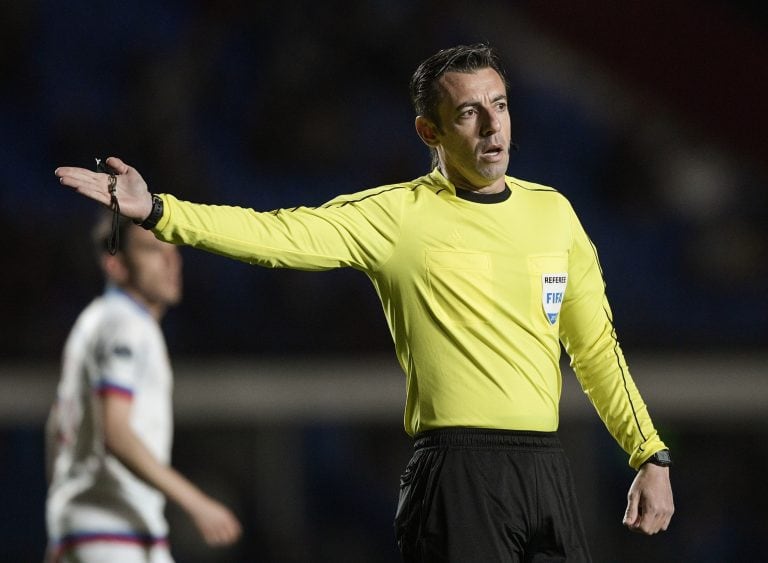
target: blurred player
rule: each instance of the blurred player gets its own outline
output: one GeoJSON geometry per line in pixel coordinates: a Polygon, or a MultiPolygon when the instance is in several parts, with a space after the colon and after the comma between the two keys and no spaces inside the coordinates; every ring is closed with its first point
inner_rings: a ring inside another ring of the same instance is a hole
{"type": "Polygon", "coordinates": [[[166,497],[179,504],[191,518],[209,545],[228,545],[240,536],[240,523],[228,509],[206,495],[169,465],[172,439],[172,373],[165,342],[159,323],[167,308],[180,302],[182,291],[181,258],[177,248],[156,239],[151,233],[122,218],[119,224],[119,246],[114,256],[107,252],[112,216],[97,225],[94,234],[107,284],[106,291],[82,312],[71,332],[64,349],[62,374],[47,429],[49,491],[47,500],[48,560],[58,562],[101,563],[166,563],[172,561],[168,545],[164,506],[166,497]]]}
{"type": "Polygon", "coordinates": [[[139,221],[162,240],[192,246],[262,266],[318,270],[349,266],[367,274],[379,295],[406,379],[405,429],[414,439],[415,453],[402,476],[396,526],[398,544],[407,562],[591,561],[568,463],[558,439],[561,343],[566,348],[580,384],[637,473],[629,491],[623,524],[635,531],[651,535],[667,529],[674,510],[669,474],[670,458],[630,374],[618,341],[596,252],[567,199],[552,188],[506,175],[512,138],[504,74],[495,52],[483,44],[442,50],[423,62],[412,76],[411,89],[417,133],[433,154],[433,170],[420,178],[339,197],[318,208],[298,207],[265,213],[234,207],[191,204],[167,194],[152,194],[138,172],[115,157],[108,161],[120,173],[115,179],[80,168],[64,167],[55,170],[61,183],[105,205],[110,205],[109,184],[117,184],[122,213],[139,221]]]}

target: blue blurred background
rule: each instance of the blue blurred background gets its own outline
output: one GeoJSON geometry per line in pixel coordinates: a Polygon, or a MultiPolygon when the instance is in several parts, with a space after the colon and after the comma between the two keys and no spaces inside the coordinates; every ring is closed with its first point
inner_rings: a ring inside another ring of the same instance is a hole
{"type": "MultiPolygon", "coordinates": [[[[103,284],[87,239],[96,207],[58,186],[52,171],[58,165],[92,166],[94,156],[118,155],[142,172],[153,190],[200,202],[236,204],[265,210],[301,204],[318,205],[338,194],[416,177],[427,171],[430,157],[414,132],[407,83],[418,62],[440,48],[485,40],[497,47],[507,65],[514,137],[521,149],[511,158],[510,175],[556,187],[570,199],[599,250],[620,335],[628,358],[690,358],[689,366],[713,357],[724,366],[756,361],[762,379],[768,331],[768,107],[768,9],[757,1],[599,2],[371,0],[355,2],[148,1],[28,1],[2,3],[0,46],[0,237],[4,242],[0,288],[0,376],[39,378],[45,392],[22,417],[0,411],[0,459],[3,561],[39,561],[44,550],[43,410],[53,398],[59,352],[72,322],[103,284]]],[[[175,464],[234,502],[246,526],[246,538],[234,549],[219,553],[201,549],[172,507],[177,561],[397,561],[391,529],[399,472],[407,461],[409,444],[396,414],[380,418],[202,420],[186,414],[178,424],[175,464]]],[[[713,393],[698,411],[680,417],[665,409],[657,422],[684,460],[677,474],[678,516],[668,534],[641,541],[618,526],[631,473],[595,417],[564,417],[563,434],[571,440],[581,495],[593,509],[586,516],[596,561],[748,561],[751,550],[767,553],[766,493],[758,484],[768,469],[765,418],[758,413],[743,416],[713,393]],[[710,403],[732,411],[727,423],[707,411],[710,403]],[[582,451],[587,438],[596,451],[582,451]]],[[[264,270],[185,249],[185,302],[164,321],[172,356],[189,365],[205,360],[212,382],[224,377],[215,362],[307,361],[394,360],[381,308],[365,277],[350,271],[315,273],[264,270]]],[[[5,383],[6,403],[19,403],[23,391],[5,383]]],[[[702,385],[689,369],[683,392],[702,385]]]]}

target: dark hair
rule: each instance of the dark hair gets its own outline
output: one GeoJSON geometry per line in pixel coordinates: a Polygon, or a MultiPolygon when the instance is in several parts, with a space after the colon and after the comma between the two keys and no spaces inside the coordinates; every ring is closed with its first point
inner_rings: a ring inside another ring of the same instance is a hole
{"type": "Polygon", "coordinates": [[[437,109],[440,101],[440,91],[437,83],[445,73],[452,72],[471,73],[481,69],[490,68],[494,69],[506,84],[506,76],[498,55],[494,49],[486,44],[480,43],[468,46],[461,45],[439,51],[421,63],[412,76],[410,84],[410,91],[412,103],[416,114],[426,117],[439,127],[440,123],[437,109]]]}
{"type": "MultiPolygon", "coordinates": [[[[92,240],[97,258],[100,258],[103,253],[109,252],[110,241],[112,234],[113,210],[104,209],[100,213],[92,230],[92,240]]],[[[135,225],[132,220],[122,216],[118,218],[117,231],[117,252],[121,252],[125,250],[129,229],[135,225]]]]}

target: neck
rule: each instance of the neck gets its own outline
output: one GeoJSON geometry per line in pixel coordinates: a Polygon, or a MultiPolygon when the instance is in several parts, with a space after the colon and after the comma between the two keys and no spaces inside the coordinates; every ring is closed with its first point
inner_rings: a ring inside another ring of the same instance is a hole
{"type": "Polygon", "coordinates": [[[502,182],[495,182],[489,185],[481,187],[467,186],[458,184],[454,182],[454,186],[459,190],[461,190],[479,194],[496,194],[502,192],[505,188],[505,184],[502,178],[502,182]]]}
{"type": "Polygon", "coordinates": [[[158,322],[162,319],[167,310],[167,306],[161,303],[149,301],[139,292],[129,287],[124,287],[118,286],[120,290],[130,297],[135,302],[144,309],[158,322]]]}
{"type": "Polygon", "coordinates": [[[477,185],[472,183],[462,176],[450,172],[446,169],[445,165],[441,163],[439,168],[441,173],[454,185],[457,190],[462,190],[480,194],[493,194],[503,192],[506,186],[504,175],[491,181],[487,184],[483,184],[477,185]]]}

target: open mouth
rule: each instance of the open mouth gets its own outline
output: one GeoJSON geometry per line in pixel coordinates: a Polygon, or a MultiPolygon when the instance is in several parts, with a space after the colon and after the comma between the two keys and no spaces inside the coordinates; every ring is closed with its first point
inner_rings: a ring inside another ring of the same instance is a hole
{"type": "Polygon", "coordinates": [[[499,157],[504,153],[504,148],[500,145],[490,145],[483,150],[481,154],[482,157],[487,158],[494,159],[499,157]]]}

